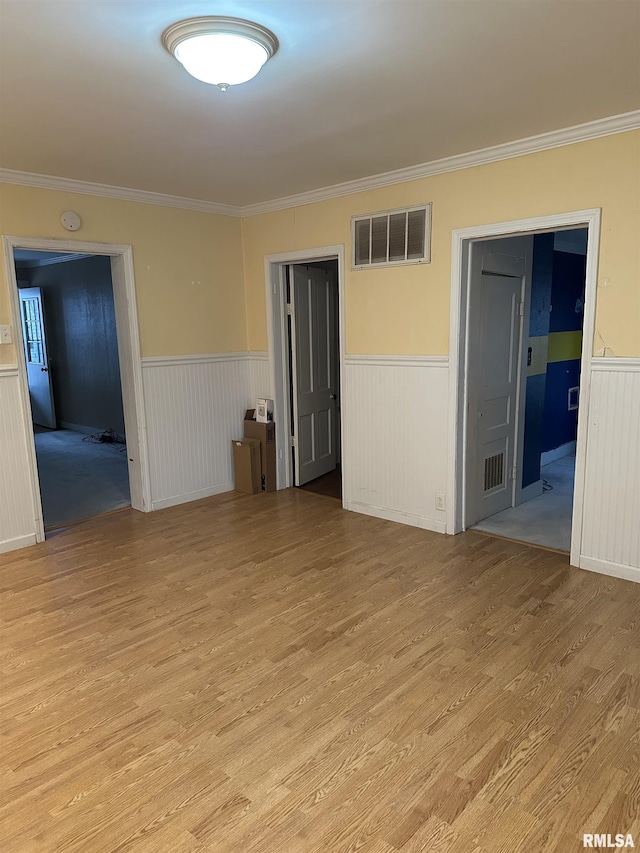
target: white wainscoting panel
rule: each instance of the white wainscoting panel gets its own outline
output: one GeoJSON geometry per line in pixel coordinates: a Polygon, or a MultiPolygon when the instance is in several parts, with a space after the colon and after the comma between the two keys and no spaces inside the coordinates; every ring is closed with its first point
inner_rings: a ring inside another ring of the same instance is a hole
{"type": "Polygon", "coordinates": [[[253,351],[248,353],[250,392],[253,407],[255,399],[261,397],[272,398],[271,381],[269,370],[268,352],[253,351]]]}
{"type": "Polygon", "coordinates": [[[159,509],[234,489],[231,440],[242,437],[244,413],[251,403],[249,360],[246,352],[183,357],[147,358],[142,361],[149,452],[152,508],[159,509]]]}
{"type": "Polygon", "coordinates": [[[26,444],[26,430],[23,418],[17,366],[0,366],[0,553],[35,543],[36,537],[35,509],[33,504],[31,479],[28,452],[26,444]]]}
{"type": "Polygon", "coordinates": [[[629,579],[640,581],[640,359],[593,359],[588,429],[582,543],[580,561],[581,567],[629,579]]]}
{"type": "Polygon", "coordinates": [[[348,509],[440,532],[446,530],[446,512],[435,509],[435,494],[447,492],[447,457],[448,359],[444,357],[364,356],[346,355],[345,361],[343,398],[344,450],[344,507],[348,509]]]}

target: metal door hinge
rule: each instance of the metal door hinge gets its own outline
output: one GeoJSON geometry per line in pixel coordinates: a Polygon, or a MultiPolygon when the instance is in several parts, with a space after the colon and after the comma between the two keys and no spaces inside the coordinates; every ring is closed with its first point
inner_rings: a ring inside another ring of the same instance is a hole
{"type": "Polygon", "coordinates": [[[290,441],[291,448],[292,447],[297,447],[297,439],[295,436],[291,436],[290,441]]]}
{"type": "Polygon", "coordinates": [[[293,307],[289,302],[286,307],[287,309],[287,315],[292,316],[293,314],[293,307]]]}
{"type": "Polygon", "coordinates": [[[526,302],[522,301],[519,306],[519,315],[520,317],[524,317],[525,313],[525,303],[526,302]]]}
{"type": "Polygon", "coordinates": [[[517,467],[514,465],[511,472],[511,476],[512,480],[516,480],[517,472],[517,467]]]}

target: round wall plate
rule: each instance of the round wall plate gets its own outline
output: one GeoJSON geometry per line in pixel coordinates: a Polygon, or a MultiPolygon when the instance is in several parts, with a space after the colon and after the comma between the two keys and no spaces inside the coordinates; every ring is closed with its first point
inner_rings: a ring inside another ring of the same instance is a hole
{"type": "Polygon", "coordinates": [[[69,231],[77,231],[81,226],[81,220],[78,214],[73,211],[65,211],[61,216],[61,222],[64,228],[69,231]]]}

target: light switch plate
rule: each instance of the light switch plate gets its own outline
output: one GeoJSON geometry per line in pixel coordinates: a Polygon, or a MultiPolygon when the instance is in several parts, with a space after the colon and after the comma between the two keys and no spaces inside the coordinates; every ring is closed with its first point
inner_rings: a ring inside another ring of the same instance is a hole
{"type": "Polygon", "coordinates": [[[0,344],[11,344],[12,342],[11,325],[0,325],[0,344]]]}

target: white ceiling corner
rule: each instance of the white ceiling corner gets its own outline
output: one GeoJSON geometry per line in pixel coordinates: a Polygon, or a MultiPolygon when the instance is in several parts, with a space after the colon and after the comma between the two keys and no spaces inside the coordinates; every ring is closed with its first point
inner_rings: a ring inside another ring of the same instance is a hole
{"type": "Polygon", "coordinates": [[[276,32],[281,48],[255,79],[224,94],[189,77],[159,41],[166,26],[181,18],[211,13],[210,3],[199,0],[90,0],[0,0],[0,178],[9,182],[45,186],[236,216],[366,189],[640,126],[640,3],[604,0],[558,2],[485,0],[221,0],[215,13],[252,19],[276,32]]]}

